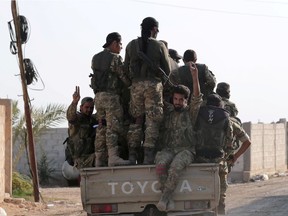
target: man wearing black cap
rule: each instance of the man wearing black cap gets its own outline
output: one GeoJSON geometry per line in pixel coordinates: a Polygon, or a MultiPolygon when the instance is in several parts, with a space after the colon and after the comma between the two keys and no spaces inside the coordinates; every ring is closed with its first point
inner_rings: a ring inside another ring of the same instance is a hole
{"type": "Polygon", "coordinates": [[[169,57],[168,51],[163,42],[156,40],[157,35],[159,31],[159,23],[152,17],[146,17],[141,24],[142,29],[141,32],[141,37],[133,40],[127,45],[124,65],[125,63],[125,71],[129,71],[129,74],[132,80],[131,93],[130,112],[136,121],[130,125],[128,134],[129,156],[129,160],[134,164],[136,163],[137,151],[136,149],[140,146],[143,135],[142,132],[142,126],[145,117],[145,139],[143,144],[144,148],[144,159],[143,164],[150,164],[154,163],[156,142],[159,132],[159,125],[163,117],[163,89],[160,72],[155,68],[160,67],[168,76],[170,72],[169,57]],[[139,51],[145,54],[156,67],[154,68],[150,65],[139,56],[139,51]]]}
{"type": "Polygon", "coordinates": [[[180,61],[178,60],[182,59],[182,55],[181,57],[175,49],[169,49],[169,54],[172,59],[177,63],[179,64],[180,61]]]}
{"type": "Polygon", "coordinates": [[[120,100],[120,95],[125,84],[128,86],[131,84],[129,79],[125,75],[123,71],[123,62],[121,57],[119,54],[122,48],[121,35],[116,32],[111,32],[106,38],[106,42],[103,46],[104,50],[93,56],[91,67],[93,71],[91,82],[91,86],[95,94],[95,104],[97,111],[97,119],[99,123],[96,133],[95,147],[96,161],[95,166],[97,167],[104,166],[105,156],[106,149],[108,152],[108,166],[126,165],[130,164],[130,162],[119,157],[118,146],[118,137],[123,131],[123,109],[120,100]],[[104,120],[106,120],[106,125],[103,124],[104,120]]]}
{"type": "Polygon", "coordinates": [[[74,165],[78,169],[86,167],[91,167],[94,165],[95,155],[94,141],[95,139],[95,129],[92,127],[97,124],[96,117],[93,113],[94,107],[94,101],[92,97],[84,97],[81,101],[80,108],[80,112],[77,111],[77,106],[80,99],[80,89],[77,85],[75,91],[73,94],[73,100],[67,110],[66,116],[69,124],[68,135],[67,147],[65,152],[66,154],[66,159],[70,165],[74,165]]]}

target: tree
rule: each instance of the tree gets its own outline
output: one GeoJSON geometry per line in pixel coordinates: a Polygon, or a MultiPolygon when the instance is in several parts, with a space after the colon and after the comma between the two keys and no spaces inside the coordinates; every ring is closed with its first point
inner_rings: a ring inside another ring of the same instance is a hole
{"type": "MultiPolygon", "coordinates": [[[[42,107],[38,108],[31,106],[31,113],[33,132],[34,139],[37,140],[37,137],[39,137],[40,133],[46,129],[57,126],[64,120],[66,120],[66,108],[64,105],[54,104],[49,104],[44,108],[42,107]]],[[[12,120],[13,142],[12,140],[13,146],[13,169],[15,171],[20,159],[25,151],[27,144],[27,132],[25,120],[25,115],[21,113],[21,112],[18,106],[18,101],[13,101],[13,105],[12,111],[13,115],[12,120]]]]}

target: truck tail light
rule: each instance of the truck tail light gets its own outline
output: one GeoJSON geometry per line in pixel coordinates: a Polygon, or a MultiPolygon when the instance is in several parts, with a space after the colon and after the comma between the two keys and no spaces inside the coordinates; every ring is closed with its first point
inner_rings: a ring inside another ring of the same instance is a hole
{"type": "Polygon", "coordinates": [[[118,208],[117,204],[92,204],[91,207],[91,213],[108,213],[117,212],[118,210],[118,208]]]}

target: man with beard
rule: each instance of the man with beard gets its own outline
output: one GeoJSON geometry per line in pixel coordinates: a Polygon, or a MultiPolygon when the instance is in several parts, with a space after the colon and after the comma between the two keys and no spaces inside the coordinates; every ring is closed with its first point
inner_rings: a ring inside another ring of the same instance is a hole
{"type": "Polygon", "coordinates": [[[172,91],[173,95],[173,106],[165,110],[163,123],[160,134],[159,142],[162,146],[162,150],[158,152],[155,159],[156,161],[156,171],[160,184],[160,188],[162,191],[162,195],[160,201],[158,202],[157,207],[160,211],[167,211],[174,208],[173,193],[178,183],[178,180],[185,167],[186,167],[194,161],[195,153],[195,147],[193,127],[196,120],[199,108],[202,102],[202,94],[200,93],[200,89],[198,77],[198,72],[197,68],[193,62],[188,63],[191,75],[193,78],[193,94],[191,98],[190,104],[188,107],[188,99],[190,95],[190,91],[188,87],[181,85],[175,86],[172,91]]]}

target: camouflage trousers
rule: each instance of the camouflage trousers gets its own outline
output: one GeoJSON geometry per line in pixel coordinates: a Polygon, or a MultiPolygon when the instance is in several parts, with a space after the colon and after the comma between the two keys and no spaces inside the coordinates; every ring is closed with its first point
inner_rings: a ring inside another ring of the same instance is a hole
{"type": "Polygon", "coordinates": [[[164,150],[158,152],[156,155],[155,159],[156,167],[156,173],[158,177],[160,184],[160,188],[163,192],[164,189],[171,191],[174,191],[177,186],[179,178],[186,167],[194,161],[194,155],[188,150],[183,150],[178,152],[172,151],[174,150],[162,149],[164,150]]]}
{"type": "Polygon", "coordinates": [[[88,167],[92,167],[94,166],[95,154],[96,153],[90,153],[92,154],[83,155],[78,158],[74,159],[74,167],[75,165],[77,169],[79,169],[88,167]]]}
{"type": "Polygon", "coordinates": [[[225,207],[226,194],[228,187],[227,174],[228,176],[228,169],[227,162],[222,158],[217,158],[211,159],[203,157],[197,157],[197,160],[195,160],[199,163],[219,163],[219,169],[220,187],[220,197],[219,204],[223,204],[225,207]]]}
{"type": "Polygon", "coordinates": [[[112,93],[104,92],[98,92],[95,96],[95,104],[97,111],[97,118],[99,122],[102,122],[102,119],[106,119],[106,126],[100,126],[96,130],[95,151],[99,152],[103,152],[118,145],[118,138],[119,134],[123,132],[123,126],[122,128],[123,120],[123,109],[120,103],[120,96],[112,93]]]}
{"type": "MultiPolygon", "coordinates": [[[[156,142],[158,138],[159,134],[159,125],[163,118],[163,87],[161,82],[155,81],[140,81],[138,82],[133,82],[130,91],[131,93],[130,110],[131,115],[135,118],[140,118],[145,116],[145,138],[143,146],[149,148],[155,148],[156,142]]],[[[138,136],[129,136],[129,143],[130,147],[139,147],[134,145],[141,143],[141,137],[143,137],[139,132],[139,128],[142,128],[142,125],[131,124],[129,130],[128,135],[134,134],[134,130],[137,131],[138,136]]]]}

